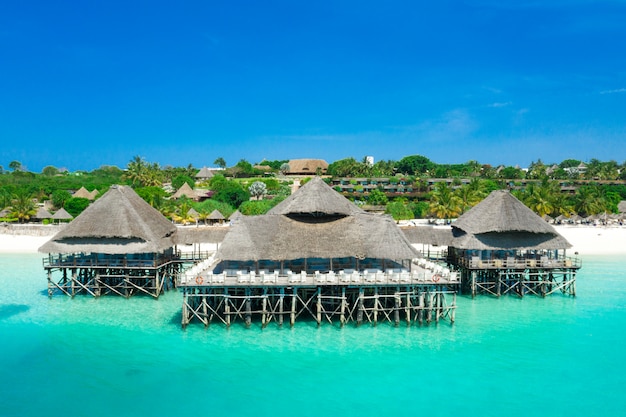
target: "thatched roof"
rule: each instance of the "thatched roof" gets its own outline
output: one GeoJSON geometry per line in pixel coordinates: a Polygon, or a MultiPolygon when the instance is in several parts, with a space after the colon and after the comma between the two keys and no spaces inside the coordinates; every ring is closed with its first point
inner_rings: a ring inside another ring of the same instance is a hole
{"type": "Polygon", "coordinates": [[[229,229],[227,226],[223,227],[205,226],[206,227],[198,226],[179,227],[175,236],[175,243],[188,245],[200,243],[221,243],[229,229]]]}
{"type": "Polygon", "coordinates": [[[55,220],[66,220],[73,219],[73,216],[67,212],[64,208],[60,208],[58,211],[53,214],[51,218],[55,220]]]}
{"type": "Polygon", "coordinates": [[[204,167],[199,170],[199,171],[195,176],[195,178],[200,179],[208,179],[213,177],[215,175],[214,174],[209,168],[205,167],[204,167]]]}
{"type": "Polygon", "coordinates": [[[174,245],[173,236],[176,230],[175,226],[134,192],[129,186],[113,186],[101,198],[92,204],[66,227],[38,250],[44,253],[74,253],[79,252],[117,254],[142,253],[160,253],[174,245]]]}
{"type": "Polygon", "coordinates": [[[187,216],[191,217],[197,220],[198,219],[200,215],[199,214],[194,208],[190,208],[187,212],[187,216]]]}
{"type": "Polygon", "coordinates": [[[45,219],[49,219],[52,217],[51,213],[46,210],[45,208],[41,207],[39,207],[34,217],[37,219],[41,220],[45,219]]]}
{"type": "Polygon", "coordinates": [[[314,177],[294,193],[270,210],[267,214],[298,215],[305,215],[346,216],[365,212],[359,208],[327,185],[320,177],[314,177]]]}
{"type": "Polygon", "coordinates": [[[288,162],[289,168],[288,174],[316,174],[318,167],[321,171],[321,173],[326,173],[328,167],[328,163],[324,160],[318,159],[293,159],[288,162]]]}
{"type": "Polygon", "coordinates": [[[196,194],[189,184],[185,181],[182,186],[173,194],[172,198],[177,199],[182,197],[185,196],[191,199],[195,199],[196,198],[196,194]]]}
{"type": "Polygon", "coordinates": [[[410,259],[420,256],[390,217],[370,214],[359,209],[327,185],[320,178],[315,178],[263,216],[243,216],[234,223],[225,238],[216,256],[223,260],[245,261],[250,260],[289,260],[307,258],[336,258],[347,257],[389,259],[396,260],[410,259]]]}
{"type": "Polygon", "coordinates": [[[555,229],[516,198],[510,192],[503,190],[495,190],[487,198],[464,214],[452,224],[452,229],[454,238],[451,246],[464,249],[495,249],[564,249],[572,246],[555,229]]]}
{"type": "Polygon", "coordinates": [[[229,220],[236,220],[240,218],[240,217],[244,215],[238,210],[234,211],[229,217],[229,220]]]}
{"type": "Polygon", "coordinates": [[[97,190],[93,190],[96,191],[94,195],[85,188],[83,187],[82,187],[72,195],[75,198],[85,198],[90,200],[94,200],[96,195],[97,195],[97,190]]]}
{"type": "Polygon", "coordinates": [[[436,246],[449,246],[452,241],[452,230],[449,228],[442,228],[430,226],[413,226],[409,227],[402,227],[401,229],[411,244],[426,244],[436,246]]]}
{"type": "Polygon", "coordinates": [[[225,218],[219,210],[216,209],[212,211],[207,218],[209,220],[224,220],[225,218]]]}
{"type": "Polygon", "coordinates": [[[626,200],[623,200],[618,203],[618,211],[621,213],[626,213],[626,200]]]}

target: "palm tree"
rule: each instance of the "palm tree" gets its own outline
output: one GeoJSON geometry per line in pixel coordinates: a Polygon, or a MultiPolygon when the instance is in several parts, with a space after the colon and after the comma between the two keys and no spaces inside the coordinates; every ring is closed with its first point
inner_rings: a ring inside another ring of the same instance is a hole
{"type": "Polygon", "coordinates": [[[457,217],[462,213],[462,202],[460,198],[454,194],[450,186],[449,186],[444,182],[440,182],[435,185],[435,188],[432,193],[431,201],[429,205],[430,213],[441,219],[449,219],[457,217]]]}
{"type": "Polygon", "coordinates": [[[479,203],[484,197],[481,193],[469,184],[464,186],[463,186],[454,191],[455,196],[459,199],[460,204],[462,213],[468,210],[472,207],[479,203]]]}
{"type": "Polygon", "coordinates": [[[12,218],[16,218],[21,223],[28,220],[37,213],[36,206],[31,194],[27,192],[22,190],[17,192],[14,196],[12,203],[10,215],[12,218]]]}
{"type": "Polygon", "coordinates": [[[598,191],[597,187],[586,186],[582,186],[577,189],[574,199],[574,208],[577,213],[582,216],[600,213],[604,211],[604,205],[602,197],[598,191]]]}

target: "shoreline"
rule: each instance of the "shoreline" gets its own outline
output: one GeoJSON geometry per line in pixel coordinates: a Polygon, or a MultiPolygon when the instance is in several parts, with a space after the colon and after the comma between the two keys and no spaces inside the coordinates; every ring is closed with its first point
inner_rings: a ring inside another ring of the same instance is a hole
{"type": "MultiPolygon", "coordinates": [[[[561,226],[553,226],[573,247],[567,250],[567,255],[572,256],[576,254],[579,256],[592,255],[609,255],[626,254],[626,227],[614,226],[561,226]]],[[[7,233],[0,233],[0,253],[7,254],[38,253],[38,248],[52,238],[52,235],[42,236],[37,236],[7,233]]]]}

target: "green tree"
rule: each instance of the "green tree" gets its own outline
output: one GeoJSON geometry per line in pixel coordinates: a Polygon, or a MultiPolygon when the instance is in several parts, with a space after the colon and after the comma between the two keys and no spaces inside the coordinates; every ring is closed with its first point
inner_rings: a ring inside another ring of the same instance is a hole
{"type": "Polygon", "coordinates": [[[605,208],[602,197],[599,191],[598,187],[587,185],[578,188],[574,197],[574,208],[575,212],[582,216],[586,216],[603,212],[605,208]]]}
{"type": "Polygon", "coordinates": [[[45,176],[51,177],[59,174],[59,170],[56,167],[52,166],[47,166],[43,168],[42,173],[45,176]]]}
{"type": "Polygon", "coordinates": [[[263,196],[267,194],[267,187],[265,183],[260,181],[256,181],[250,185],[248,189],[248,190],[252,197],[253,197],[258,200],[260,200],[263,196]]]}
{"type": "Polygon", "coordinates": [[[128,164],[124,179],[129,181],[133,187],[160,186],[162,185],[162,174],[159,165],[156,163],[147,163],[141,156],[135,156],[128,164]]]}
{"type": "Polygon", "coordinates": [[[229,204],[233,207],[237,208],[244,202],[249,200],[250,196],[249,192],[244,189],[241,185],[234,181],[229,181],[226,185],[214,194],[213,199],[229,204]]]}
{"type": "Polygon", "coordinates": [[[380,190],[376,189],[373,189],[369,194],[367,198],[368,203],[372,205],[384,205],[388,203],[388,199],[384,192],[380,190]]]}
{"type": "Polygon", "coordinates": [[[401,200],[397,200],[387,204],[385,213],[391,215],[393,219],[397,221],[402,220],[408,220],[414,218],[413,212],[408,206],[406,202],[401,200]]]}
{"type": "Polygon", "coordinates": [[[455,195],[450,187],[444,182],[438,182],[435,186],[433,191],[431,194],[431,201],[429,207],[431,214],[432,214],[441,219],[450,219],[458,217],[462,211],[462,203],[458,196],[455,195]]]}
{"type": "Polygon", "coordinates": [[[176,177],[172,179],[172,186],[174,189],[178,189],[183,186],[184,183],[186,183],[193,189],[195,186],[195,182],[190,176],[183,174],[181,174],[176,176],[176,177]]]}
{"type": "Polygon", "coordinates": [[[51,199],[53,204],[55,208],[59,209],[63,207],[68,200],[72,198],[72,196],[68,191],[64,190],[55,190],[51,195],[51,199]]]}
{"type": "Polygon", "coordinates": [[[152,186],[150,187],[142,187],[135,190],[140,197],[147,202],[153,207],[157,209],[161,209],[167,195],[166,191],[160,187],[152,186]]]}
{"type": "Polygon", "coordinates": [[[11,204],[11,208],[10,217],[17,219],[21,223],[28,220],[35,215],[37,211],[35,203],[33,199],[32,195],[25,190],[22,189],[14,194],[11,204]]]}
{"type": "Polygon", "coordinates": [[[87,208],[90,203],[89,199],[84,198],[76,197],[78,198],[73,197],[66,201],[65,204],[64,209],[75,218],[83,212],[87,208]]]}
{"type": "Polygon", "coordinates": [[[225,160],[223,157],[219,157],[215,159],[214,164],[215,165],[223,169],[226,168],[227,165],[225,160]]]}
{"type": "Polygon", "coordinates": [[[23,168],[21,162],[14,160],[15,161],[11,161],[8,166],[9,166],[10,169],[15,172],[16,171],[21,171],[23,168]]]}
{"type": "Polygon", "coordinates": [[[421,175],[426,174],[436,166],[431,160],[424,156],[420,155],[411,155],[403,158],[395,164],[397,171],[409,175],[421,175]]]}

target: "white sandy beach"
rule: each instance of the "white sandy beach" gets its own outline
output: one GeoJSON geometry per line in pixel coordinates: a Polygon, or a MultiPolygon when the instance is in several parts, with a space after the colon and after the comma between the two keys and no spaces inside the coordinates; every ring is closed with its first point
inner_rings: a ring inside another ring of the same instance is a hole
{"type": "MultiPolygon", "coordinates": [[[[571,257],[576,251],[580,255],[597,255],[604,254],[609,255],[622,254],[626,254],[626,227],[576,226],[556,226],[557,231],[563,235],[573,246],[568,252],[571,257]]],[[[38,248],[51,238],[51,236],[31,236],[4,234],[0,234],[0,253],[37,253],[38,248]]]]}

